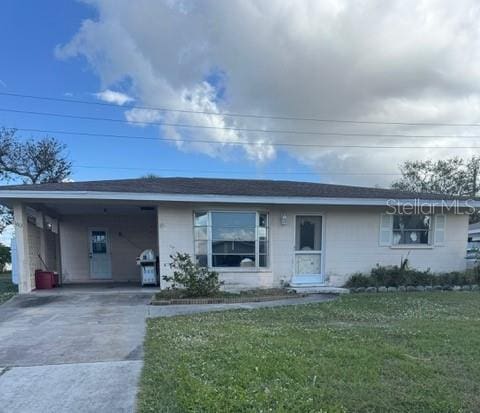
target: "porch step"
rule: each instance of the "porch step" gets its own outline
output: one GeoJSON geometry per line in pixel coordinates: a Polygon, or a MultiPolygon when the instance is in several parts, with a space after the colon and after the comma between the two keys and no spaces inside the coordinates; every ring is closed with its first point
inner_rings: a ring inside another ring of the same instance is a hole
{"type": "Polygon", "coordinates": [[[293,285],[287,290],[292,291],[297,293],[304,294],[326,293],[335,294],[347,294],[351,291],[346,288],[327,286],[321,285],[307,284],[297,285],[298,286],[293,285]]]}
{"type": "Polygon", "coordinates": [[[293,276],[290,282],[290,285],[295,286],[304,286],[302,285],[311,286],[324,286],[325,284],[323,277],[319,275],[293,275],[293,276]]]}

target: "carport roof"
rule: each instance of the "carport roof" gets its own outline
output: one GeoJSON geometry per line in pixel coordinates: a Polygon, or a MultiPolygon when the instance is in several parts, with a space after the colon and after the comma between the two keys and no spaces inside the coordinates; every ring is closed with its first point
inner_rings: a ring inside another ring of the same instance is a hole
{"type": "Polygon", "coordinates": [[[87,195],[103,194],[102,199],[108,199],[110,195],[117,194],[111,199],[121,199],[122,194],[131,194],[134,198],[137,193],[139,199],[147,199],[142,194],[157,195],[159,199],[163,199],[160,195],[169,195],[180,200],[188,196],[211,196],[269,198],[297,198],[308,199],[312,198],[343,199],[357,199],[362,200],[371,199],[386,200],[390,199],[395,200],[417,199],[424,200],[468,200],[464,197],[457,197],[436,193],[416,193],[389,189],[294,181],[238,179],[197,178],[170,177],[166,178],[146,178],[77,182],[50,183],[30,185],[18,185],[0,186],[0,198],[29,198],[33,193],[38,198],[61,198],[77,193],[81,193],[87,197],[87,195]]]}

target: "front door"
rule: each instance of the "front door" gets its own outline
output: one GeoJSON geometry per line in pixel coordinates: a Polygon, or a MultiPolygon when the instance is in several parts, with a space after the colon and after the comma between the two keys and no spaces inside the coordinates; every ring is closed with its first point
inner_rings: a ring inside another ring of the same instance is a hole
{"type": "Polygon", "coordinates": [[[323,282],[322,269],[322,216],[302,215],[296,217],[295,246],[295,277],[297,282],[314,283],[319,283],[323,282]]]}
{"type": "Polygon", "coordinates": [[[111,267],[110,246],[108,236],[108,231],[105,229],[89,229],[89,249],[90,271],[90,277],[93,279],[111,279],[111,267]]]}

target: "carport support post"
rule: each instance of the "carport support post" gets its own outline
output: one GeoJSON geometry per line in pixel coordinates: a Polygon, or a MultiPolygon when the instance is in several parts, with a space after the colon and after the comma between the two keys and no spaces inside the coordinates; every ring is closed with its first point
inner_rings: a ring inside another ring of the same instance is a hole
{"type": "Polygon", "coordinates": [[[13,205],[14,217],[15,239],[16,241],[19,270],[19,293],[29,293],[32,289],[32,282],[30,270],[30,259],[28,237],[28,221],[26,209],[24,205],[20,203],[13,205]]]}
{"type": "Polygon", "coordinates": [[[36,220],[36,224],[40,229],[40,254],[42,266],[44,267],[44,270],[49,271],[50,269],[45,267],[44,263],[46,260],[47,245],[46,236],[46,232],[45,217],[43,211],[37,211],[36,220]]]}

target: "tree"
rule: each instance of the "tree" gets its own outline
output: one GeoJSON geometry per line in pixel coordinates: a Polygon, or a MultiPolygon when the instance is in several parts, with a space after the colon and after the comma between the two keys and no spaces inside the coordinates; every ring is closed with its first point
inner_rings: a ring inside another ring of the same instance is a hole
{"type": "MultiPolygon", "coordinates": [[[[72,164],[67,158],[65,154],[66,146],[55,138],[47,136],[37,140],[29,139],[22,141],[16,135],[16,130],[12,129],[0,128],[0,179],[9,182],[19,179],[23,184],[30,184],[60,182],[64,180],[70,176],[72,164]]],[[[12,213],[7,207],[0,207],[0,233],[8,225],[12,223],[12,213]]]]}
{"type": "Polygon", "coordinates": [[[435,161],[407,161],[399,168],[402,174],[402,178],[392,184],[392,188],[402,190],[417,192],[432,192],[458,196],[468,196],[473,197],[477,195],[479,190],[480,157],[473,157],[469,160],[465,160],[461,158],[455,157],[450,159],[435,161]]]}
{"type": "Polygon", "coordinates": [[[6,264],[11,262],[11,252],[10,247],[0,244],[0,272],[4,272],[6,264]]]}
{"type": "MultiPolygon", "coordinates": [[[[440,160],[435,162],[430,160],[424,161],[407,161],[399,168],[402,174],[402,178],[392,184],[392,188],[402,190],[416,192],[430,192],[458,196],[476,197],[479,192],[480,158],[474,156],[467,160],[457,157],[444,160],[440,160]]],[[[480,221],[480,216],[478,211],[470,216],[470,223],[480,221]]]]}
{"type": "Polygon", "coordinates": [[[145,179],[155,179],[160,178],[160,176],[153,173],[148,173],[146,174],[141,176],[140,178],[145,179]]]}
{"type": "Polygon", "coordinates": [[[71,163],[64,154],[66,146],[55,138],[47,136],[37,140],[29,139],[22,142],[17,138],[15,129],[10,129],[2,128],[0,131],[0,177],[8,181],[19,178],[25,183],[35,184],[42,183],[61,182],[70,176],[72,167],[71,163]]]}

